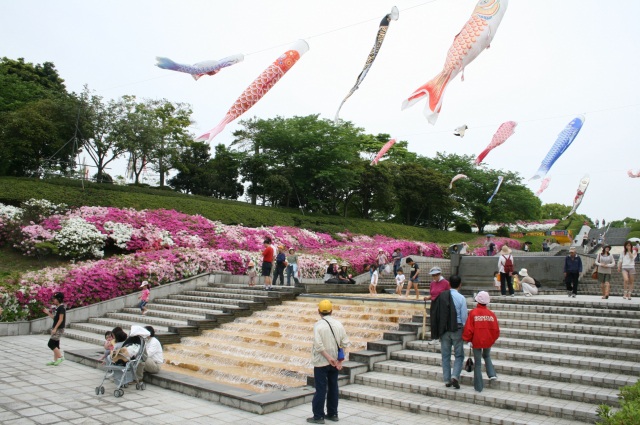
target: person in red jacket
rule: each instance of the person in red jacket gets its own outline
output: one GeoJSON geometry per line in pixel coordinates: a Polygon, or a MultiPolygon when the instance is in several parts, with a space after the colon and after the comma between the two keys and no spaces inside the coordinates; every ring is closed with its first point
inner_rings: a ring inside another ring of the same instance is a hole
{"type": "Polygon", "coordinates": [[[497,380],[497,376],[490,355],[491,348],[499,337],[500,333],[498,321],[495,314],[486,307],[490,302],[490,297],[487,292],[481,291],[476,295],[475,299],[478,304],[469,314],[464,329],[462,337],[463,340],[472,343],[474,356],[474,389],[478,392],[483,391],[482,366],[481,360],[484,360],[487,374],[490,380],[497,380]]]}

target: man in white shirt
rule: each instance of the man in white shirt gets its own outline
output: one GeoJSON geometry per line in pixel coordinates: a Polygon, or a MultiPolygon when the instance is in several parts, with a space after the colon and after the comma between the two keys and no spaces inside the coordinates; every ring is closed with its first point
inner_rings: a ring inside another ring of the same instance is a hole
{"type": "Polygon", "coordinates": [[[318,306],[318,311],[321,317],[314,325],[314,338],[312,350],[315,386],[316,391],[312,401],[313,417],[308,418],[306,422],[324,424],[326,419],[335,422],[339,421],[338,414],[338,374],[344,360],[344,352],[340,355],[339,348],[343,349],[348,346],[349,340],[342,324],[331,317],[332,311],[332,303],[328,300],[322,300],[318,306]],[[325,415],[325,398],[328,412],[325,415]]]}

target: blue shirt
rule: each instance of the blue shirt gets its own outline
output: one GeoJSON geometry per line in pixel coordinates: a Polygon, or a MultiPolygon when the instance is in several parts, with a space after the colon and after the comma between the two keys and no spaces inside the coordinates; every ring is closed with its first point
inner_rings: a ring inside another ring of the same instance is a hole
{"type": "Polygon", "coordinates": [[[451,295],[456,309],[457,323],[460,325],[464,326],[466,322],[468,316],[467,303],[465,297],[459,293],[456,289],[451,289],[451,295]]]}
{"type": "Polygon", "coordinates": [[[565,261],[564,270],[565,273],[581,273],[582,271],[582,263],[581,259],[577,254],[573,259],[570,255],[565,257],[565,261]]]}

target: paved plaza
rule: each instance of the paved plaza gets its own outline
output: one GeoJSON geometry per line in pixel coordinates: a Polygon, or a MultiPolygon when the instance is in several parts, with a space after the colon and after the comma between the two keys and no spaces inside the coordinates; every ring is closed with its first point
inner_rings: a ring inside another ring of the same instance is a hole
{"type": "MultiPolygon", "coordinates": [[[[312,416],[310,403],[282,411],[263,415],[258,415],[185,395],[150,385],[143,391],[138,391],[131,384],[122,398],[114,398],[113,393],[114,384],[108,382],[106,386],[107,392],[99,397],[93,392],[103,377],[103,371],[65,360],[60,366],[44,366],[51,358],[51,353],[47,346],[48,336],[42,335],[0,337],[0,423],[4,425],[55,424],[112,424],[124,423],[147,424],[177,424],[186,422],[198,424],[304,424],[306,418],[312,416]]],[[[340,424],[425,424],[457,424],[444,418],[409,413],[345,400],[340,400],[340,424]]],[[[63,338],[61,344],[64,349],[89,349],[97,346],[78,341],[63,338]]]]}

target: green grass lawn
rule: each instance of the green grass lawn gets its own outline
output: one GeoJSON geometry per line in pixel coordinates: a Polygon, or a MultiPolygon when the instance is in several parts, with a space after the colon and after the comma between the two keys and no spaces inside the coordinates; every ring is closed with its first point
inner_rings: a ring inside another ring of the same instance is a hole
{"type": "Polygon", "coordinates": [[[0,247],[0,284],[5,283],[11,280],[11,277],[21,273],[33,270],[38,270],[47,267],[58,267],[69,262],[57,257],[53,256],[41,259],[25,256],[21,253],[8,247],[0,247]]]}

